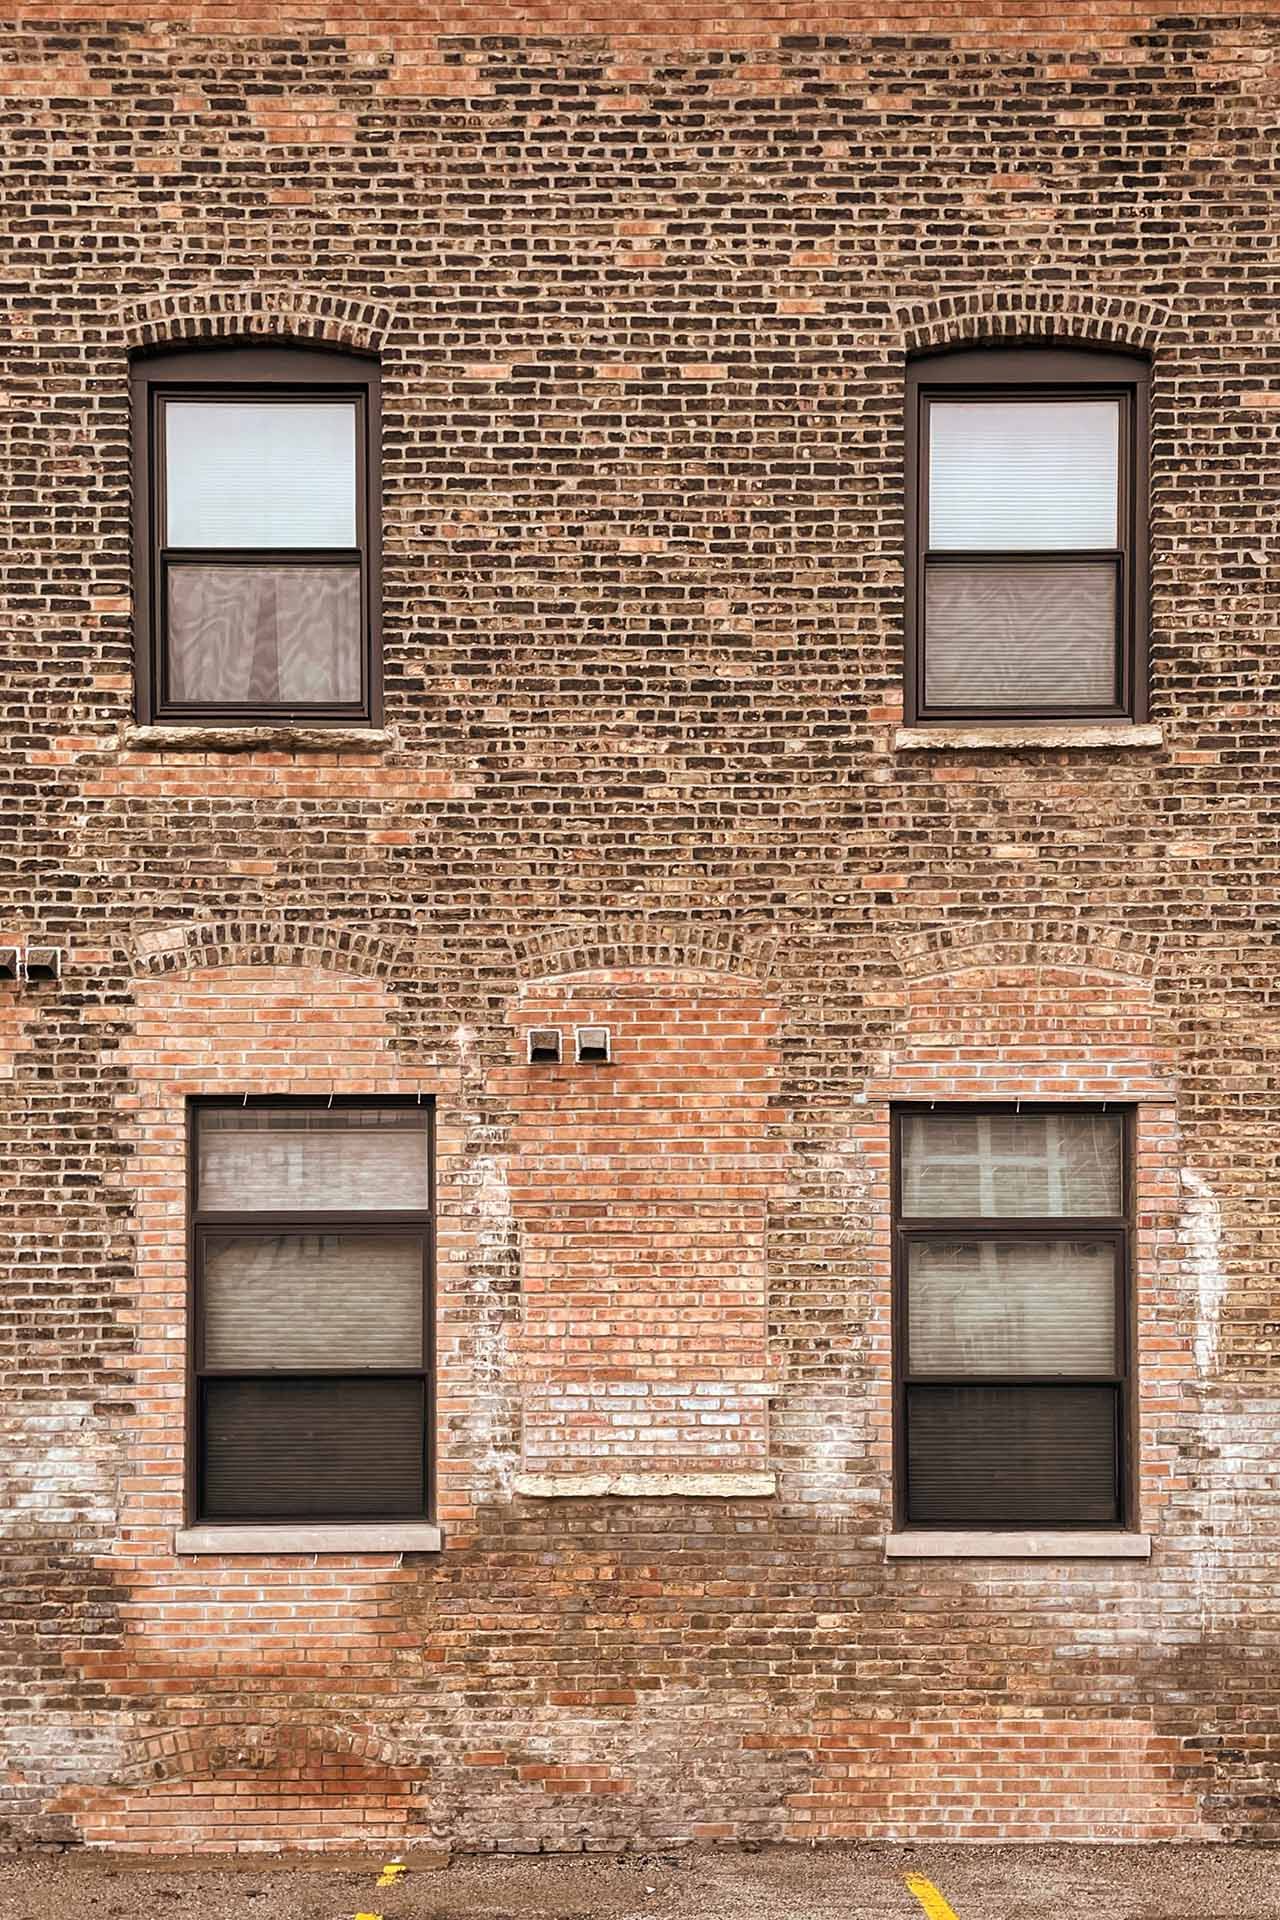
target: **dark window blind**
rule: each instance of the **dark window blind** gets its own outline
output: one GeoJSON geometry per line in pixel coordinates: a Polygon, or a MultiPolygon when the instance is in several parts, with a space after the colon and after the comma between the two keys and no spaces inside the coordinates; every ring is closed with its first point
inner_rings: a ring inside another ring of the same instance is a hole
{"type": "Polygon", "coordinates": [[[284,1378],[267,1381],[208,1379],[204,1384],[203,1459],[204,1513],[208,1519],[350,1520],[421,1517],[425,1504],[425,1402],[421,1380],[327,1380],[284,1378]]]}
{"type": "Polygon", "coordinates": [[[907,1401],[907,1480],[909,1513],[914,1524],[975,1527],[1106,1526],[1118,1523],[1118,1393],[1114,1387],[910,1386],[907,1401]]]}

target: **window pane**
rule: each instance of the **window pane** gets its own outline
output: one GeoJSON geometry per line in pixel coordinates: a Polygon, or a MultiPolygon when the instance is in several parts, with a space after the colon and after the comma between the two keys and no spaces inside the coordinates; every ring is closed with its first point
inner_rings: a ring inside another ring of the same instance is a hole
{"type": "Polygon", "coordinates": [[[356,547],[356,405],[351,401],[312,403],[214,400],[168,400],[163,404],[166,511],[165,545],[174,547],[233,548],[311,547],[348,549],[356,547]]]}
{"type": "Polygon", "coordinates": [[[1122,1116],[1085,1110],[1074,1112],[969,1113],[954,1111],[903,1114],[901,1142],[902,1213],[904,1217],[942,1218],[1053,1217],[1119,1217],[1122,1211],[1122,1116]]]}
{"type": "Polygon", "coordinates": [[[929,441],[929,548],[954,551],[1108,549],[1118,546],[1119,400],[932,400],[927,409],[929,441]]]}
{"type": "Polygon", "coordinates": [[[907,1389],[908,1520],[912,1524],[975,1527],[1098,1526],[1118,1524],[1117,1463],[1118,1389],[1111,1387],[911,1387],[907,1389]]]}
{"type": "Polygon", "coordinates": [[[168,566],[168,698],[198,704],[290,705],[356,704],[361,700],[362,627],[360,566],[260,566],[177,563],[168,566]]]}
{"type": "Polygon", "coordinates": [[[429,1203],[428,1135],[425,1109],[356,1109],[298,1108],[205,1110],[198,1118],[198,1202],[206,1211],[387,1211],[425,1209],[429,1203]]]}
{"type": "Polygon", "coordinates": [[[907,1243],[909,1372],[960,1375],[1110,1375],[1119,1371],[1116,1350],[1116,1258],[1113,1244],[1082,1241],[1007,1242],[970,1238],[907,1243]]]}
{"type": "Polygon", "coordinates": [[[1042,563],[932,563],[927,567],[925,598],[925,702],[933,708],[972,707],[1015,710],[1117,704],[1117,573],[1114,561],[1042,563]]]}
{"type": "Polygon", "coordinates": [[[414,1368],[423,1365],[423,1243],[420,1236],[310,1232],[277,1235],[247,1234],[209,1236],[205,1242],[202,1285],[205,1366],[249,1371],[318,1368],[414,1368]]]}
{"type": "Polygon", "coordinates": [[[424,1442],[425,1400],[421,1381],[283,1380],[269,1381],[206,1381],[202,1430],[202,1512],[205,1519],[364,1519],[416,1517],[425,1510],[424,1442]]]}

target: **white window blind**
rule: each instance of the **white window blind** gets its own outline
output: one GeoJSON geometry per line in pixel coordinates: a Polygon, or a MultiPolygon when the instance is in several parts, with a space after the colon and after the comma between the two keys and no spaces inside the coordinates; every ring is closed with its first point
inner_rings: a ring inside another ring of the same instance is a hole
{"type": "Polygon", "coordinates": [[[1120,400],[1018,399],[933,400],[928,409],[928,547],[935,551],[1042,551],[1115,548],[1118,543],[1120,400]]]}
{"type": "Polygon", "coordinates": [[[280,548],[350,549],[356,547],[356,406],[349,400],[313,403],[228,400],[168,400],[164,407],[166,546],[215,549],[280,548]]]}

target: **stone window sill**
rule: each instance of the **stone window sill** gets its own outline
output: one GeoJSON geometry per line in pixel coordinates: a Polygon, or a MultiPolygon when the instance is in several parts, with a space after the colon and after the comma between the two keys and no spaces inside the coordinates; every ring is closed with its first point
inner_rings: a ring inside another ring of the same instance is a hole
{"type": "Polygon", "coordinates": [[[390,729],[365,726],[307,726],[293,722],[267,725],[130,725],[122,728],[116,745],[126,750],[194,752],[303,751],[310,752],[375,752],[398,744],[396,734],[390,729]]]}
{"type": "Polygon", "coordinates": [[[523,1496],[537,1498],[578,1499],[610,1496],[628,1498],[707,1497],[730,1499],[772,1497],[776,1492],[776,1475],[771,1472],[721,1472],[623,1472],[517,1473],[513,1479],[513,1490],[523,1496]]]}
{"type": "Polygon", "coordinates": [[[424,1523],[388,1523],[363,1525],[208,1525],[177,1529],[174,1538],[174,1553],[180,1556],[243,1554],[254,1555],[385,1552],[441,1552],[444,1539],[440,1527],[424,1523]]]}
{"type": "Polygon", "coordinates": [[[1151,1537],[1147,1534],[1105,1530],[1020,1531],[942,1530],[907,1530],[889,1535],[885,1543],[885,1560],[958,1559],[1060,1560],[1073,1559],[1146,1560],[1151,1556],[1151,1537]]]}
{"type": "Polygon", "coordinates": [[[1025,749],[1117,749],[1158,748],[1164,744],[1163,726],[1158,723],[1137,724],[1120,721],[1096,723],[1047,722],[991,725],[927,725],[898,727],[894,736],[894,748],[899,751],[979,751],[1025,749]]]}

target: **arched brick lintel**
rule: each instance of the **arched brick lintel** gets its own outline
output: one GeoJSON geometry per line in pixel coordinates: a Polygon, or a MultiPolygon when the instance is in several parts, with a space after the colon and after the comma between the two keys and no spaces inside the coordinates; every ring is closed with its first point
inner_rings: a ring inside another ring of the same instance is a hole
{"type": "Polygon", "coordinates": [[[763,931],[712,924],[627,921],[609,929],[585,925],[555,927],[511,943],[514,967],[521,985],[563,975],[582,975],[602,971],[651,971],[690,972],[745,978],[760,986],[773,980],[777,941],[763,931]]]}
{"type": "Polygon", "coordinates": [[[889,945],[905,980],[913,982],[974,969],[1034,968],[1110,974],[1152,987],[1159,962],[1160,937],[1121,929],[1054,923],[1022,927],[993,927],[989,920],[969,926],[946,926],[923,933],[897,936],[889,945]]]}
{"type": "Polygon", "coordinates": [[[297,288],[224,288],[211,287],[170,291],[122,306],[118,315],[118,329],[130,351],[167,344],[261,337],[277,337],[314,342],[371,353],[380,353],[393,321],[390,309],[381,303],[297,288]]]}
{"type": "Polygon", "coordinates": [[[285,1764],[291,1757],[312,1766],[353,1761],[375,1768],[395,1769],[400,1758],[393,1742],[379,1736],[368,1726],[344,1728],[306,1722],[212,1720],[199,1725],[147,1733],[138,1738],[119,1778],[119,1784],[147,1786],[163,1780],[205,1778],[213,1771],[252,1769],[268,1764],[285,1764]]]}
{"type": "Polygon", "coordinates": [[[388,980],[402,971],[404,943],[343,928],[239,920],[175,925],[141,934],[134,943],[133,963],[140,974],[161,975],[195,968],[241,966],[324,966],[336,971],[388,980]]]}
{"type": "Polygon", "coordinates": [[[1029,287],[984,289],[898,304],[898,323],[905,352],[909,355],[952,346],[989,341],[1042,340],[1085,341],[1141,352],[1153,352],[1173,317],[1169,310],[1153,302],[1128,295],[1109,295],[1081,287],[1029,287]]]}

